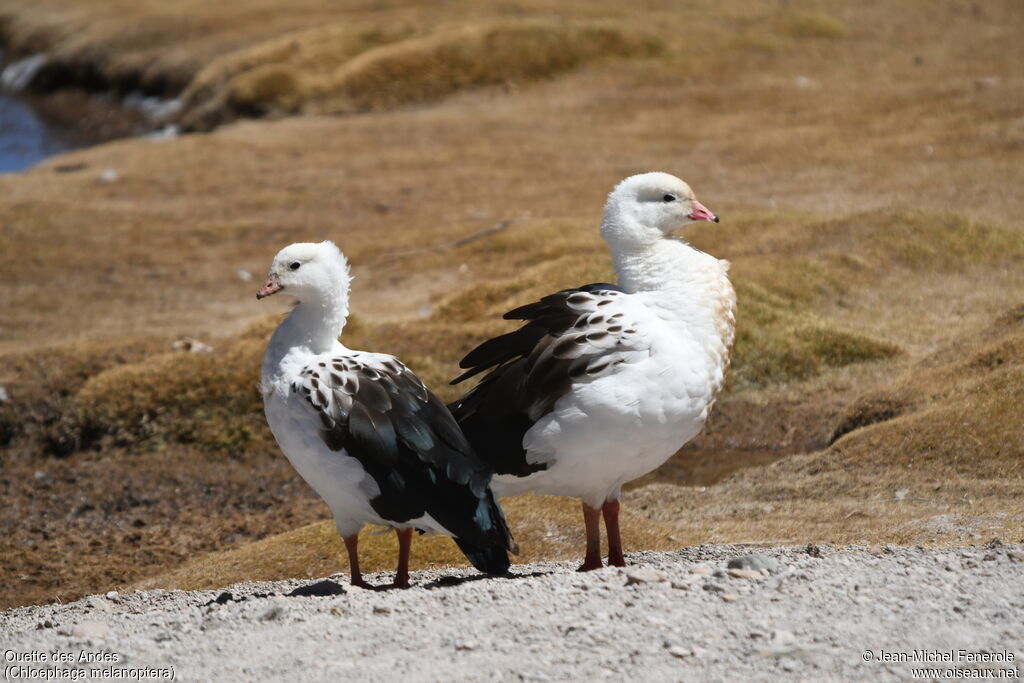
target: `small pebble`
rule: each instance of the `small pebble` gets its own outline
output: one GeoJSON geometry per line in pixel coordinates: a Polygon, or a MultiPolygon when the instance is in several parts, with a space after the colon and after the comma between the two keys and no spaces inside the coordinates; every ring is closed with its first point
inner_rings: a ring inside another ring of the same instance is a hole
{"type": "Polygon", "coordinates": [[[666,581],[668,577],[666,573],[655,569],[643,567],[630,569],[626,574],[627,580],[627,585],[645,583],[657,583],[666,581]]]}
{"type": "Polygon", "coordinates": [[[734,602],[738,600],[738,596],[734,593],[726,593],[722,595],[722,600],[726,602],[734,602]]]}
{"type": "Polygon", "coordinates": [[[692,650],[676,645],[675,645],[668,648],[669,654],[675,657],[680,658],[685,658],[693,656],[695,654],[692,650]]]}
{"type": "Polygon", "coordinates": [[[761,571],[757,571],[749,569],[737,569],[733,568],[727,570],[728,575],[737,578],[741,578],[755,581],[759,581],[765,579],[765,574],[761,571]]]}
{"type": "Polygon", "coordinates": [[[85,598],[86,605],[91,609],[99,611],[104,611],[109,610],[111,606],[110,603],[101,596],[96,595],[85,598]]]}
{"type": "Polygon", "coordinates": [[[777,560],[762,554],[750,554],[730,560],[727,566],[731,569],[745,569],[759,571],[766,570],[773,574],[777,573],[779,566],[777,560]]]}
{"type": "Polygon", "coordinates": [[[710,568],[702,565],[697,565],[691,568],[691,572],[698,575],[705,576],[711,576],[713,572],[710,568]]]}

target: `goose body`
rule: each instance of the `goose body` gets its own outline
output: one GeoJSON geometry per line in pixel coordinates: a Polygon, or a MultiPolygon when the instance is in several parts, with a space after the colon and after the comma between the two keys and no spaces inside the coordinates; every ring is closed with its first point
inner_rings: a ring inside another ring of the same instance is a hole
{"type": "Polygon", "coordinates": [[[610,195],[602,224],[602,235],[609,244],[619,284],[598,283],[561,291],[507,313],[505,318],[525,321],[519,329],[483,343],[461,361],[466,371],[455,382],[486,372],[479,385],[449,407],[473,445],[495,467],[494,491],[502,496],[531,491],[581,498],[588,530],[588,550],[583,569],[601,566],[595,549],[598,518],[603,510],[609,533],[611,562],[622,565],[621,547],[615,548],[619,496],[622,485],[657,468],[701,430],[726,377],[734,337],[735,295],[727,277],[728,263],[704,253],[670,234],[673,230],[691,221],[718,219],[694,198],[686,184],[667,174],[655,173],[627,178],[610,195]]]}
{"type": "Polygon", "coordinates": [[[408,584],[408,551],[413,529],[450,535],[476,567],[488,573],[504,573],[509,567],[507,550],[515,548],[502,513],[488,487],[492,469],[477,457],[444,404],[400,361],[391,355],[347,349],[338,339],[348,313],[348,268],[343,256],[331,242],[288,246],[277,255],[259,298],[284,291],[301,300],[273,334],[263,358],[261,384],[267,421],[285,456],[330,508],[338,531],[348,546],[353,584],[365,586],[358,569],[357,534],[366,523],[393,527],[399,535],[400,553],[396,585],[408,584]]]}

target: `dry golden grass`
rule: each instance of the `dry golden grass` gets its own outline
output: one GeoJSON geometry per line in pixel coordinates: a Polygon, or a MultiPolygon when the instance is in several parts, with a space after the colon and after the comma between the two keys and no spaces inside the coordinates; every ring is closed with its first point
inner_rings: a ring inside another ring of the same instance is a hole
{"type": "Polygon", "coordinates": [[[789,35],[799,39],[809,38],[814,39],[835,39],[843,37],[846,33],[845,28],[841,22],[826,14],[798,12],[783,19],[785,30],[789,35]]]}
{"type": "Polygon", "coordinates": [[[648,504],[649,518],[675,526],[687,542],[761,539],[782,542],[962,543],[992,537],[1019,543],[1024,536],[1024,432],[1020,428],[1020,408],[1024,394],[1024,308],[1016,307],[979,332],[969,334],[918,362],[904,375],[854,401],[837,422],[836,443],[817,453],[788,457],[768,466],[747,469],[712,488],[696,491],[658,485],[631,492],[626,498],[633,504],[648,504]]]}
{"type": "MultiPolygon", "coordinates": [[[[944,21],[920,23],[910,9],[878,17],[873,9],[836,13],[848,28],[849,40],[799,42],[767,60],[722,47],[717,33],[778,23],[778,8],[762,7],[702,14],[685,32],[678,27],[691,16],[659,9],[651,22],[667,35],[701,35],[684,46],[669,41],[662,58],[603,63],[537,86],[463,96],[429,109],[343,118],[301,117],[273,123],[250,123],[165,144],[118,143],[70,155],[87,168],[75,173],[54,173],[52,163],[23,178],[2,178],[3,242],[20,257],[9,264],[20,305],[2,311],[2,349],[42,336],[112,337],[141,326],[164,335],[220,336],[239,330],[256,312],[250,287],[233,276],[238,267],[260,274],[270,253],[296,239],[336,238],[357,263],[357,296],[389,316],[414,313],[450,286],[487,280],[487,272],[456,273],[453,259],[438,258],[431,273],[403,262],[367,267],[387,255],[376,237],[386,230],[398,249],[441,243],[527,211],[538,217],[562,220],[578,230],[593,230],[605,191],[626,173],[653,168],[671,169],[692,180],[701,198],[731,221],[737,209],[762,212],[775,207],[829,215],[896,205],[922,207],[1011,223],[1024,217],[1017,193],[999,190],[1021,180],[1018,82],[1012,78],[1022,65],[1012,44],[1015,16],[1008,6],[993,4],[980,18],[933,9],[944,21]],[[936,49],[948,33],[971,56],[970,68],[936,49]],[[106,167],[117,168],[123,180],[108,187],[95,178],[106,167]],[[975,86],[978,73],[1001,79],[992,89],[975,86]],[[806,72],[813,85],[803,88],[794,77],[806,72]]],[[[233,34],[237,49],[262,43],[245,19],[233,34]]],[[[131,16],[155,12],[150,2],[129,10],[121,4],[108,11],[129,22],[131,16]]],[[[57,1],[40,2],[38,21],[60,21],[57,1]]],[[[203,21],[229,26],[219,8],[203,21]]],[[[102,49],[124,50],[115,39],[102,49]]],[[[742,246],[732,239],[723,256],[742,246]]]]}
{"type": "MultiPolygon", "coordinates": [[[[138,88],[169,95],[184,91],[191,112],[185,119],[187,125],[208,127],[237,116],[305,110],[335,111],[379,107],[431,99],[468,86],[510,82],[549,75],[600,56],[651,52],[659,44],[654,39],[634,40],[609,23],[601,27],[592,21],[613,18],[618,25],[631,16],[613,3],[572,2],[556,8],[544,1],[519,1],[493,7],[464,1],[436,6],[405,0],[378,9],[355,1],[302,0],[292,3],[257,0],[214,6],[192,0],[174,4],[112,0],[90,3],[86,13],[75,0],[45,0],[30,7],[18,2],[0,2],[0,37],[17,55],[45,51],[50,58],[39,81],[44,88],[81,80],[91,87],[138,88]],[[407,42],[349,65],[348,61],[362,51],[397,41],[407,42]],[[590,24],[570,25],[563,17],[568,13],[590,24]],[[380,89],[380,79],[394,80],[395,88],[380,89]]],[[[659,16],[673,16],[669,8],[660,8],[659,16]]]]}
{"type": "Polygon", "coordinates": [[[629,35],[611,25],[533,19],[500,21],[443,27],[424,35],[402,26],[356,30],[349,24],[302,31],[217,60],[197,75],[183,95],[189,109],[182,118],[185,127],[206,129],[241,116],[305,113],[348,113],[389,108],[439,99],[456,91],[493,84],[509,84],[549,77],[595,59],[619,56],[650,56],[658,51],[660,42],[629,35]]]}
{"type": "Polygon", "coordinates": [[[256,73],[241,82],[232,83],[246,74],[275,67],[282,71],[296,74],[295,78],[321,77],[332,72],[354,56],[368,49],[408,37],[415,31],[411,26],[395,25],[379,28],[374,25],[363,25],[344,22],[300,30],[236,50],[214,60],[197,73],[181,95],[191,108],[208,107],[211,100],[227,97],[230,91],[238,89],[240,102],[274,104],[270,97],[255,97],[245,92],[253,88],[260,79],[256,73]]]}
{"type": "MultiPolygon", "coordinates": [[[[733,271],[741,302],[741,318],[729,388],[739,390],[804,380],[831,368],[891,358],[900,354],[900,345],[839,324],[822,314],[823,302],[876,292],[894,278],[911,284],[924,273],[971,272],[1024,258],[1024,234],[957,216],[911,212],[877,212],[827,220],[789,214],[785,217],[737,217],[736,225],[701,237],[713,253],[724,250],[758,219],[759,243],[737,251],[733,271]]],[[[223,340],[212,354],[162,353],[136,357],[133,363],[115,344],[105,365],[95,362],[96,349],[88,346],[70,370],[52,369],[57,382],[79,381],[63,389],[60,401],[15,403],[4,407],[0,423],[7,434],[33,433],[45,441],[37,445],[54,452],[46,425],[60,425],[60,443],[88,447],[100,444],[122,446],[176,443],[237,452],[272,443],[264,422],[256,387],[261,354],[277,318],[261,319],[233,341],[223,340]]],[[[354,317],[344,335],[350,347],[383,350],[400,356],[447,400],[465,390],[447,386],[460,357],[477,343],[512,326],[500,320],[506,310],[573,282],[606,281],[613,278],[605,248],[591,231],[574,230],[559,222],[529,221],[490,238],[460,247],[444,257],[472,261],[491,274],[486,283],[459,289],[442,301],[430,318],[376,323],[354,317]]],[[[24,372],[10,381],[13,392],[39,390],[40,376],[24,372]]],[[[23,366],[47,355],[32,352],[10,357],[23,366]]]]}
{"type": "MultiPolygon", "coordinates": [[[[609,262],[595,231],[605,193],[628,173],[661,168],[685,177],[724,223],[686,231],[694,245],[731,261],[740,296],[736,365],[706,433],[647,482],[714,482],[745,464],[786,458],[701,490],[654,484],[628,493],[658,519],[648,535],[637,517],[629,534],[654,547],[668,525],[680,544],[708,540],[963,541],[973,533],[1017,534],[1021,445],[1012,408],[1019,399],[1019,341],[990,330],[1002,347],[969,336],[1021,301],[1024,158],[1024,54],[1019,49],[1021,7],[1007,0],[965,11],[955,0],[862,6],[823,1],[646,3],[638,10],[609,2],[544,3],[446,4],[246,0],[235,3],[45,0],[29,4],[0,0],[0,30],[15,50],[48,50],[57,64],[93,73],[100,81],[180,92],[215,110],[234,91],[241,101],[269,102],[289,91],[280,111],[342,110],[338,76],[363,63],[362,98],[394,62],[410,80],[355,109],[448,96],[431,104],[358,114],[241,122],[164,143],[129,140],[78,151],[23,174],[0,177],[0,262],[8,305],[0,308],[0,381],[13,398],[0,406],[0,484],[9,500],[2,604],[72,596],[182,566],[186,552],[245,551],[244,543],[318,520],[324,511],[270,446],[254,385],[260,347],[285,305],[274,299],[258,305],[238,268],[260,277],[274,252],[289,241],[335,238],[356,264],[349,344],[399,354],[448,399],[454,361],[474,343],[507,327],[499,313],[554,288],[610,278],[609,262]],[[476,87],[508,76],[467,77],[448,39],[489,26],[599,27],[611,21],[627,40],[651,34],[664,48],[649,59],[592,59],[591,37],[574,44],[585,57],[551,52],[509,87],[476,87]],[[167,355],[168,344],[181,336],[196,336],[216,346],[213,356],[167,355]],[[103,484],[114,473],[153,493],[155,504],[130,508],[130,493],[103,484]],[[38,501],[37,469],[66,477],[38,501]],[[508,221],[505,230],[459,247],[441,246],[508,221]],[[137,514],[151,534],[121,533],[137,514]],[[256,496],[267,506],[258,525],[247,505],[256,496]],[[96,182],[105,167],[119,171],[117,183],[96,182]],[[409,50],[430,69],[409,70],[409,50]],[[92,558],[76,566],[65,548],[92,558]]],[[[534,538],[544,520],[520,518],[520,538],[534,538]]],[[[391,568],[390,542],[380,538],[379,566],[391,568]]],[[[316,567],[337,571],[340,556],[333,551],[316,567]]],[[[565,507],[564,527],[578,533],[575,510],[565,507]]],[[[576,556],[576,537],[561,550],[576,556]]]]}
{"type": "MultiPolygon", "coordinates": [[[[277,580],[295,577],[318,577],[347,571],[347,554],[332,521],[323,521],[270,537],[236,549],[209,554],[168,572],[147,578],[135,585],[139,588],[190,589],[214,588],[245,580],[277,580]]],[[[501,501],[511,526],[516,530],[521,553],[513,558],[516,563],[558,559],[582,559],[584,541],[579,502],[559,497],[528,495],[501,501]]],[[[450,539],[440,535],[423,535],[415,537],[410,558],[410,568],[417,569],[451,566],[468,566],[468,562],[450,539]]],[[[635,512],[626,512],[621,520],[627,551],[645,549],[668,549],[677,546],[672,530],[651,522],[635,512]]],[[[391,530],[369,527],[360,534],[360,566],[363,571],[392,571],[397,560],[397,543],[391,530]]]]}
{"type": "Polygon", "coordinates": [[[548,77],[602,57],[654,54],[660,45],[653,38],[646,40],[628,35],[611,24],[575,24],[559,21],[530,20],[500,22],[441,30],[436,34],[374,49],[341,66],[329,81],[314,86],[308,111],[331,113],[390,108],[405,104],[428,101],[468,88],[548,77]]]}

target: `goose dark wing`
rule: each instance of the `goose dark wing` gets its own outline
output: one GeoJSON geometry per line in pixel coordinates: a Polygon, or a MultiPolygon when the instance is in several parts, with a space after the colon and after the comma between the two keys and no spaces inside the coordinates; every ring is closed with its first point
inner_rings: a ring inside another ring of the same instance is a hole
{"type": "Polygon", "coordinates": [[[476,387],[463,397],[450,404],[449,408],[478,454],[500,474],[523,476],[545,468],[546,464],[527,462],[522,444],[525,433],[577,384],[586,383],[613,371],[615,367],[647,353],[650,343],[643,324],[651,315],[647,308],[614,284],[599,283],[561,291],[506,313],[504,318],[527,321],[519,329],[483,342],[459,363],[467,371],[451,382],[456,384],[480,373],[487,373],[476,387]]]}
{"type": "Polygon", "coordinates": [[[478,458],[447,408],[407,366],[389,355],[356,353],[331,357],[322,356],[302,370],[290,390],[303,398],[307,409],[315,412],[321,423],[320,435],[328,448],[357,459],[381,490],[369,503],[382,518],[401,523],[429,514],[456,538],[459,543],[487,549],[511,549],[515,547],[502,514],[488,487],[492,469],[478,458]]]}

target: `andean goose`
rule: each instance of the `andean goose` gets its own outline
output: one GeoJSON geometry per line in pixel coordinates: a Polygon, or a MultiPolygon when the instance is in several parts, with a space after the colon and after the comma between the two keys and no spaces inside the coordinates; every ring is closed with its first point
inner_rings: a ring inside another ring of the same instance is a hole
{"type": "Polygon", "coordinates": [[[389,355],[347,349],[338,339],[348,315],[349,272],[345,258],[332,242],[293,244],[281,250],[274,259],[265,285],[256,294],[261,299],[281,291],[300,300],[273,334],[263,358],[261,384],[267,421],[285,456],[328,505],[347,548],[353,586],[370,587],[361,577],[357,552],[357,533],[366,522],[393,527],[399,538],[399,562],[393,586],[408,586],[408,560],[413,529],[450,535],[477,569],[487,573],[504,574],[509,566],[507,551],[515,548],[501,510],[488,487],[491,471],[475,454],[444,404],[399,360],[389,355]]]}
{"type": "Polygon", "coordinates": [[[527,321],[519,329],[484,342],[460,362],[466,370],[453,384],[487,371],[477,387],[449,406],[474,448],[496,469],[492,487],[497,495],[512,495],[528,491],[582,498],[587,550],[580,571],[601,568],[599,523],[603,510],[611,565],[625,566],[618,525],[620,486],[657,468],[700,431],[725,378],[734,337],[735,293],[727,277],[728,263],[698,250],[671,233],[694,220],[719,222],[716,216],[696,200],[688,184],[667,173],[647,173],[626,178],[608,196],[600,232],[610,249],[619,284],[591,284],[555,293],[504,314],[506,319],[527,321]]]}

